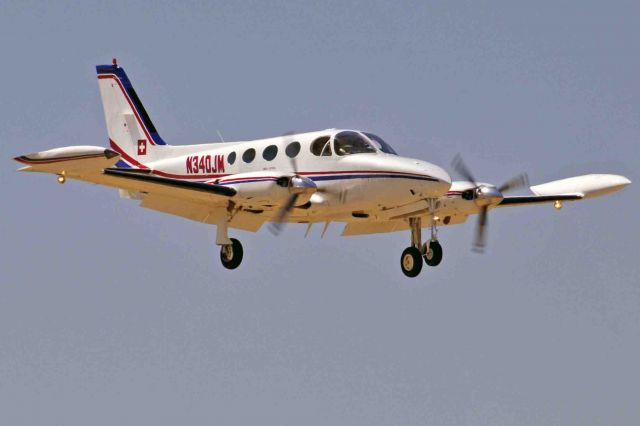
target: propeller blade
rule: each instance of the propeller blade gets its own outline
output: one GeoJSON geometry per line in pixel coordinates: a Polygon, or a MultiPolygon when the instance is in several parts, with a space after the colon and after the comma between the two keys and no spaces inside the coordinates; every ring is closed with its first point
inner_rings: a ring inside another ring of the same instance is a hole
{"type": "Polygon", "coordinates": [[[477,224],[476,229],[475,241],[474,242],[473,251],[480,253],[483,253],[485,245],[487,220],[488,207],[484,206],[481,210],[479,215],[477,224]]]}
{"type": "Polygon", "coordinates": [[[294,193],[290,196],[282,207],[279,211],[275,221],[270,224],[270,230],[273,235],[279,235],[283,227],[284,222],[293,208],[299,195],[294,193]]]}
{"type": "Polygon", "coordinates": [[[504,192],[528,186],[529,182],[527,173],[523,173],[512,178],[497,188],[499,192],[504,192]]]}
{"type": "Polygon", "coordinates": [[[289,157],[291,167],[294,175],[298,175],[298,170],[297,161],[295,157],[289,157]]]}
{"type": "MultiPolygon", "coordinates": [[[[293,135],[297,132],[293,131],[288,131],[282,135],[285,145],[291,143],[289,142],[293,142],[293,135]]],[[[289,157],[290,164],[293,174],[296,175],[298,174],[298,169],[297,162],[296,158],[293,158],[289,157]]]]}
{"type": "Polygon", "coordinates": [[[454,158],[452,162],[452,166],[456,172],[463,176],[465,180],[472,182],[477,187],[476,181],[472,174],[462,159],[461,155],[457,154],[454,158]]]}

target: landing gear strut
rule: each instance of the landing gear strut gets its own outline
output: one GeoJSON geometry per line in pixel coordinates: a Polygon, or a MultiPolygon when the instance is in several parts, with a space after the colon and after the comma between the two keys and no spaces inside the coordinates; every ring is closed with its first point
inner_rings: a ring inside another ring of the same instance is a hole
{"type": "MultiPolygon", "coordinates": [[[[432,215],[431,220],[431,236],[430,241],[424,244],[422,252],[425,263],[430,266],[435,266],[439,265],[442,259],[443,251],[437,236],[436,217],[432,215]]],[[[436,211],[433,208],[432,211],[436,211]]]]}
{"type": "Polygon", "coordinates": [[[409,218],[409,220],[411,231],[411,246],[405,249],[402,254],[400,263],[403,273],[408,277],[415,277],[422,271],[421,232],[421,218],[418,217],[414,218],[409,218]]]}

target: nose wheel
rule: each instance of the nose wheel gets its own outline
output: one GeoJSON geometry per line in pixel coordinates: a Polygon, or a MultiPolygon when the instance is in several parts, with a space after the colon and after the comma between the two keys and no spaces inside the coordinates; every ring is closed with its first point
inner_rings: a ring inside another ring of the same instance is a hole
{"type": "Polygon", "coordinates": [[[423,257],[426,264],[430,266],[435,266],[439,265],[442,259],[443,253],[442,248],[440,244],[437,240],[433,240],[423,245],[423,257]]]}
{"type": "Polygon", "coordinates": [[[421,254],[419,249],[415,247],[408,247],[403,251],[400,262],[403,273],[408,277],[416,277],[421,272],[423,263],[422,261],[421,254]]]}
{"type": "MultiPolygon", "coordinates": [[[[432,215],[431,222],[431,239],[426,243],[422,245],[421,238],[422,227],[421,225],[421,217],[409,218],[409,223],[411,231],[411,246],[404,250],[401,257],[401,268],[404,274],[408,277],[415,277],[421,272],[423,259],[426,264],[430,266],[437,266],[441,262],[443,254],[443,250],[437,238],[436,217],[432,215]]],[[[435,206],[432,206],[432,211],[435,211],[435,206]]]]}
{"type": "Polygon", "coordinates": [[[241,264],[243,256],[243,248],[241,244],[237,239],[231,238],[231,244],[226,244],[221,246],[220,254],[220,258],[223,266],[228,269],[235,269],[241,264]]]}
{"type": "Polygon", "coordinates": [[[407,277],[416,277],[421,272],[423,263],[422,259],[421,229],[421,220],[418,216],[414,218],[409,218],[409,222],[411,231],[411,246],[406,248],[402,253],[400,262],[402,271],[407,277]]]}

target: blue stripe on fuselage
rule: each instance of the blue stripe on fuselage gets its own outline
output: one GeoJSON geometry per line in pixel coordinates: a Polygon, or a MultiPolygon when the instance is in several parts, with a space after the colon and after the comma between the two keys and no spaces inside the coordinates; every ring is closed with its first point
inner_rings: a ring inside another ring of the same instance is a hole
{"type": "Polygon", "coordinates": [[[437,181],[435,178],[426,176],[423,177],[419,176],[411,176],[392,174],[356,174],[352,175],[341,175],[333,176],[329,175],[311,176],[305,176],[314,181],[340,180],[343,179],[360,179],[383,178],[395,178],[416,180],[437,181]]]}
{"type": "Polygon", "coordinates": [[[265,179],[254,179],[244,180],[225,182],[219,182],[218,185],[232,185],[238,183],[245,183],[258,182],[271,181],[275,181],[278,179],[272,178],[269,178],[265,179]]]}
{"type": "MultiPolygon", "coordinates": [[[[314,181],[344,180],[349,179],[360,179],[383,178],[394,178],[431,181],[437,182],[437,179],[429,176],[411,176],[392,174],[355,174],[351,175],[320,175],[316,176],[308,175],[304,175],[314,181]]],[[[245,183],[268,181],[275,181],[275,178],[259,179],[249,178],[246,180],[239,180],[228,182],[220,182],[219,185],[229,185],[245,183]]]]}

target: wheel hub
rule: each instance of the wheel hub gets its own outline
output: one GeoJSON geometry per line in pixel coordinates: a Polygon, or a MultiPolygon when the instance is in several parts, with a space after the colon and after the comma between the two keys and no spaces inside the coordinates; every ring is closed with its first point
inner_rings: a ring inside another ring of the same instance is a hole
{"type": "Polygon", "coordinates": [[[403,265],[407,271],[413,269],[414,264],[414,260],[412,256],[407,254],[407,255],[404,256],[403,261],[403,265]]]}
{"type": "Polygon", "coordinates": [[[432,260],[434,256],[434,251],[428,248],[425,254],[425,255],[428,260],[432,260]]]}
{"type": "Polygon", "coordinates": [[[231,261],[233,258],[233,249],[232,245],[224,245],[222,251],[223,255],[226,261],[231,261]]]}

